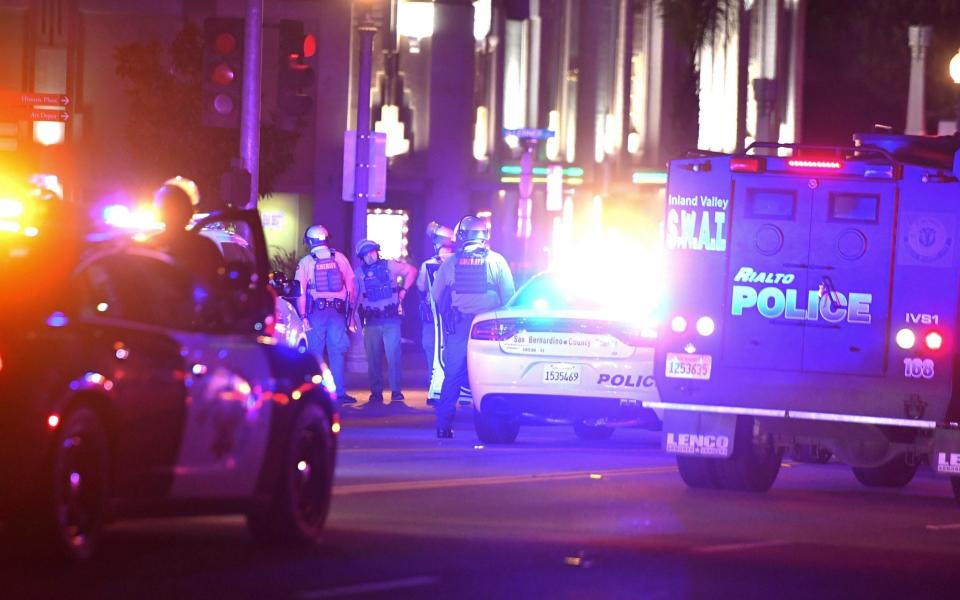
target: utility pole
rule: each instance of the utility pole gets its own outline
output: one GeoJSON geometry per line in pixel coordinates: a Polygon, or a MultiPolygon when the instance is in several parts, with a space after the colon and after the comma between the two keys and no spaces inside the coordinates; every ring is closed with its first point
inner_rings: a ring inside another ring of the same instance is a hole
{"type": "Polygon", "coordinates": [[[245,26],[244,55],[244,69],[242,85],[242,98],[240,155],[244,169],[250,173],[250,190],[246,208],[256,208],[259,195],[259,173],[262,49],[263,13],[263,0],[247,0],[245,26]]]}
{"type": "Polygon", "coordinates": [[[366,223],[371,165],[370,99],[371,93],[373,43],[375,34],[378,30],[378,25],[370,7],[366,6],[361,16],[358,26],[359,44],[360,48],[357,105],[354,190],[352,217],[352,248],[356,248],[358,243],[367,236],[366,223]]]}

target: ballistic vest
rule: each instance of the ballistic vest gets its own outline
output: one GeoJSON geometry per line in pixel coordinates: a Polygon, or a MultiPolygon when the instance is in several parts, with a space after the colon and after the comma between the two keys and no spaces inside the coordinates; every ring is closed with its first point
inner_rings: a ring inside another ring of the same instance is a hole
{"type": "Polygon", "coordinates": [[[314,273],[312,285],[313,290],[319,294],[338,293],[344,289],[344,278],[335,259],[333,252],[331,251],[330,255],[324,258],[320,258],[311,253],[311,257],[314,261],[314,273]]]}
{"type": "Polygon", "coordinates": [[[362,304],[369,306],[383,306],[390,303],[385,301],[390,300],[396,304],[395,296],[397,292],[396,282],[391,279],[387,260],[380,260],[371,265],[363,264],[361,268],[363,293],[362,298],[362,304]]]}
{"type": "Polygon", "coordinates": [[[479,248],[468,252],[461,251],[457,253],[454,274],[453,290],[459,294],[483,294],[488,291],[489,287],[487,279],[487,248],[479,248]]]}

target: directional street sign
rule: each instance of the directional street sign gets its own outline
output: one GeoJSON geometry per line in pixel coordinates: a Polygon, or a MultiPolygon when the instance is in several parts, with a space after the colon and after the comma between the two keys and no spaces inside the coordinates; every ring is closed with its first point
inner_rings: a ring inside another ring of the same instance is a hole
{"type": "Polygon", "coordinates": [[[543,140],[551,138],[555,136],[555,132],[549,129],[527,128],[512,129],[502,128],[502,134],[504,137],[513,135],[521,139],[532,139],[543,140]]]}
{"type": "Polygon", "coordinates": [[[68,96],[63,94],[26,92],[0,91],[0,104],[8,105],[13,104],[18,104],[21,106],[61,106],[65,107],[70,104],[70,100],[68,96]]]}
{"type": "Polygon", "coordinates": [[[23,92],[0,90],[0,115],[7,118],[37,121],[52,121],[65,122],[70,118],[67,110],[71,101],[68,95],[51,93],[23,92]]]}
{"type": "Polygon", "coordinates": [[[33,110],[24,111],[28,119],[34,121],[57,121],[66,122],[70,117],[66,111],[57,110],[31,109],[33,110]]]}

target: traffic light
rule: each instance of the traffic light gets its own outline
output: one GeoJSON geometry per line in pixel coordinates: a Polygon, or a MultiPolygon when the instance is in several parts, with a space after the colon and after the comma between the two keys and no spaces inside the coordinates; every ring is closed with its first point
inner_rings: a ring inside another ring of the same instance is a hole
{"type": "Polygon", "coordinates": [[[234,128],[239,127],[240,121],[242,91],[244,19],[213,17],[204,21],[202,106],[201,121],[205,127],[234,128]]]}
{"type": "Polygon", "coordinates": [[[303,21],[281,20],[279,26],[279,34],[278,107],[283,115],[293,117],[303,117],[309,115],[314,109],[314,99],[311,94],[311,90],[315,83],[314,71],[309,63],[316,53],[316,42],[313,35],[304,36],[304,26],[303,21]]]}

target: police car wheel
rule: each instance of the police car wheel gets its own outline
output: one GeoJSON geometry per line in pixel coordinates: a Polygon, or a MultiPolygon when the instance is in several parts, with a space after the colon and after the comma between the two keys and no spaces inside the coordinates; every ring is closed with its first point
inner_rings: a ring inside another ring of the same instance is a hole
{"type": "Polygon", "coordinates": [[[676,455],[676,459],[678,468],[681,478],[688,487],[704,489],[717,489],[720,485],[716,469],[716,465],[719,461],[715,459],[691,456],[676,455]]]}
{"type": "Polygon", "coordinates": [[[29,547],[43,554],[50,554],[71,561],[83,561],[92,558],[99,544],[106,516],[109,462],[107,437],[98,415],[91,408],[79,407],[64,415],[58,428],[50,458],[48,474],[37,503],[20,523],[13,533],[27,543],[29,547]]]}
{"type": "Polygon", "coordinates": [[[616,428],[600,425],[590,425],[582,421],[578,421],[574,423],[574,432],[580,440],[593,441],[607,440],[611,438],[616,428]]]}
{"type": "Polygon", "coordinates": [[[764,492],[770,489],[780,471],[782,453],[773,447],[772,442],[769,438],[758,441],[754,441],[754,418],[745,416],[738,416],[737,421],[733,453],[728,459],[717,459],[716,469],[718,481],[721,488],[740,491],[764,492]]]}
{"type": "Polygon", "coordinates": [[[908,462],[907,454],[900,454],[878,467],[852,467],[854,475],[859,482],[865,486],[870,487],[903,488],[910,482],[916,473],[918,466],[915,461],[908,462]]]}
{"type": "Polygon", "coordinates": [[[498,444],[506,444],[513,443],[518,436],[520,424],[518,419],[513,419],[508,417],[485,414],[474,408],[474,425],[477,436],[479,440],[485,443],[498,444]]]}
{"type": "Polygon", "coordinates": [[[281,477],[269,508],[252,512],[247,515],[248,529],[256,541],[263,544],[304,545],[319,543],[329,510],[333,480],[335,444],[327,415],[318,405],[304,404],[292,428],[280,467],[281,477]]]}

